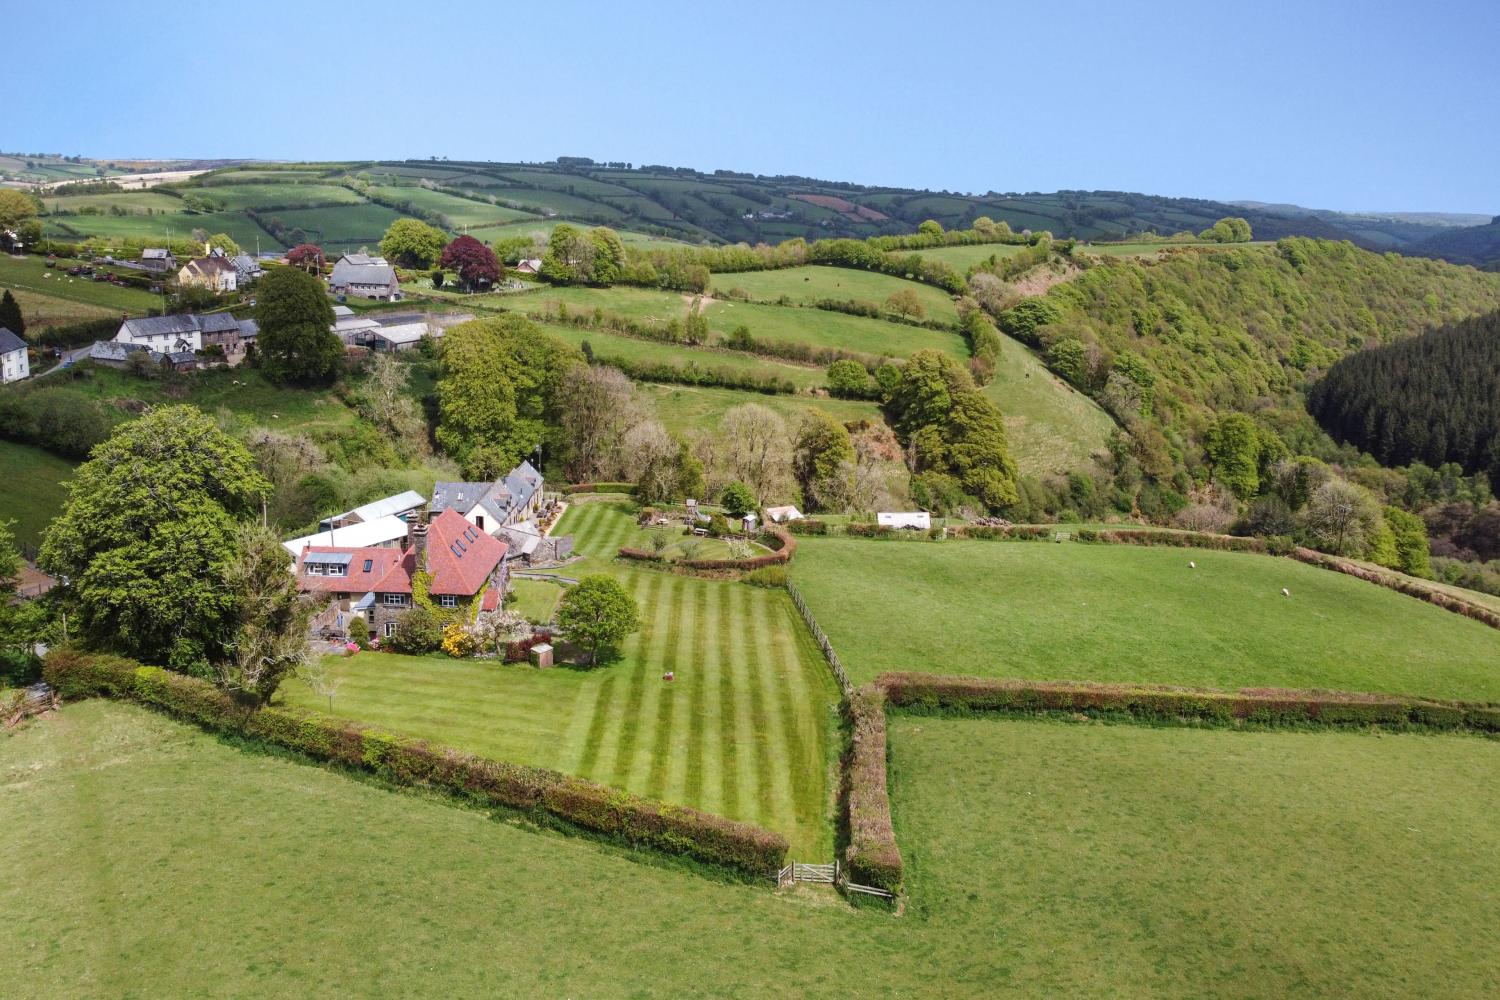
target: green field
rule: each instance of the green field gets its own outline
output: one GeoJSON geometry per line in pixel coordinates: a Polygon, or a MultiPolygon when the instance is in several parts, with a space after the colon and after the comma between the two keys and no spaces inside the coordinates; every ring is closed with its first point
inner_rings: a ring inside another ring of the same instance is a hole
{"type": "Polygon", "coordinates": [[[62,485],[73,475],[74,463],[35,447],[0,439],[0,521],[9,520],[15,522],[12,529],[18,542],[32,547],[39,543],[42,532],[66,501],[66,492],[62,485]]]}
{"type": "Polygon", "coordinates": [[[588,342],[600,361],[616,358],[638,363],[664,363],[684,367],[691,364],[701,368],[717,368],[788,380],[804,391],[826,385],[824,368],[792,364],[734,351],[705,349],[626,337],[600,330],[588,330],[567,325],[543,324],[551,333],[576,346],[588,342]]]}
{"type": "Polygon", "coordinates": [[[1023,475],[1073,471],[1087,467],[1091,456],[1105,449],[1107,441],[1116,426],[1112,418],[1094,400],[1051,373],[1044,364],[1018,341],[1001,334],[1001,357],[991,381],[983,391],[1000,409],[1005,419],[1011,453],[1023,475]]]}
{"type": "Polygon", "coordinates": [[[732,289],[744,290],[752,300],[776,302],[784,296],[793,304],[808,304],[822,299],[867,301],[882,305],[894,292],[910,290],[916,293],[925,311],[925,319],[956,323],[958,318],[954,301],[947,292],[929,285],[878,273],[847,268],[820,266],[807,266],[783,269],[720,274],[713,277],[711,291],[722,298],[732,289]]]}
{"type": "MultiPolygon", "coordinates": [[[[286,182],[282,183],[221,185],[196,192],[223,205],[225,211],[238,211],[246,209],[257,209],[266,211],[317,206],[364,204],[363,198],[352,190],[337,184],[286,182]]],[[[193,193],[190,188],[186,193],[193,193]]]]}
{"type": "Polygon", "coordinates": [[[177,379],[144,378],[121,370],[88,364],[36,384],[66,386],[109,404],[188,402],[213,415],[221,411],[243,425],[258,425],[316,437],[320,431],[345,429],[358,419],[357,414],[334,395],[325,391],[272,384],[257,371],[245,367],[208,369],[177,379]]]}
{"type": "Polygon", "coordinates": [[[562,587],[553,583],[528,579],[518,579],[512,578],[511,587],[516,601],[507,607],[533,623],[546,623],[552,620],[562,593],[562,587]]]}
{"type": "Polygon", "coordinates": [[[887,670],[1025,678],[1164,683],[1215,687],[1272,686],[1382,692],[1500,701],[1500,631],[1370,583],[1282,558],[1239,553],[1108,545],[962,541],[932,543],[803,538],[792,574],[852,676],[864,681],[887,670]],[[891,625],[894,607],[900,606],[900,626],[891,625]]]}
{"type": "Polygon", "coordinates": [[[148,208],[154,213],[174,214],[183,210],[183,203],[180,199],[155,190],[115,192],[61,196],[47,196],[42,199],[45,211],[52,214],[59,211],[74,212],[85,207],[94,207],[106,211],[117,207],[127,211],[144,213],[148,208]]]}
{"type": "Polygon", "coordinates": [[[341,249],[363,246],[376,247],[391,223],[401,218],[400,214],[384,206],[368,203],[340,207],[282,210],[264,213],[267,220],[278,219],[289,228],[301,228],[312,242],[341,249]]]}
{"type": "Polygon", "coordinates": [[[542,832],[421,793],[402,794],[317,766],[251,753],[132,705],[80,702],[0,740],[0,909],[9,915],[0,961],[27,997],[176,996],[378,995],[660,997],[942,997],[1491,996],[1500,971],[1488,897],[1500,844],[1491,798],[1497,745],[1465,737],[1376,737],[1360,734],[1254,734],[1011,722],[896,719],[893,727],[895,820],[910,873],[905,915],[850,910],[824,889],[786,892],[703,879],[585,839],[542,832]],[[38,845],[45,845],[46,877],[37,877],[38,845]]]}
{"type": "MultiPolygon", "coordinates": [[[[37,256],[15,257],[0,254],[0,287],[68,301],[116,314],[125,312],[143,316],[150,309],[161,309],[162,297],[143,289],[117,286],[107,282],[96,282],[88,278],[71,278],[64,273],[68,265],[64,262],[54,269],[46,268],[44,258],[37,256]]],[[[61,320],[69,311],[61,307],[52,312],[41,312],[44,317],[55,315],[61,320]]],[[[31,317],[23,302],[23,313],[30,325],[31,317]]],[[[33,303],[44,310],[44,305],[33,303]]]]}
{"type": "MultiPolygon", "coordinates": [[[[711,331],[726,336],[739,325],[746,325],[757,340],[803,343],[893,357],[904,357],[923,349],[940,349],[961,358],[968,355],[960,334],[822,310],[784,307],[718,300],[704,303],[711,331]]],[[[590,311],[596,308],[640,319],[663,320],[685,316],[693,297],[674,293],[622,287],[601,289],[568,287],[546,289],[507,299],[506,306],[531,312],[549,308],[551,303],[563,302],[570,310],[590,311]]]]}
{"type": "MultiPolygon", "coordinates": [[[[540,672],[527,666],[365,653],[335,663],[348,677],[335,702],[336,713],[513,762],[552,767],[645,795],[760,824],[788,836],[799,857],[828,858],[832,853],[830,778],[837,692],[830,675],[785,592],[633,568],[612,559],[620,544],[638,543],[641,534],[628,507],[597,500],[571,507],[557,530],[575,535],[577,549],[590,559],[561,569],[566,576],[602,570],[617,575],[637,599],[644,628],[623,644],[618,661],[590,669],[562,667],[540,672]],[[671,683],[661,678],[669,669],[677,676],[671,683]]],[[[289,701],[319,708],[309,689],[295,682],[283,688],[289,701]]]]}
{"type": "Polygon", "coordinates": [[[203,229],[209,234],[226,233],[243,247],[254,248],[258,238],[261,250],[279,249],[278,241],[247,216],[239,212],[192,213],[181,211],[174,214],[111,216],[43,216],[44,231],[48,237],[70,242],[92,235],[106,240],[115,239],[165,240],[170,236],[173,241],[189,238],[193,229],[203,229]]]}
{"type": "Polygon", "coordinates": [[[1359,733],[1240,733],[984,719],[940,720],[897,717],[891,731],[895,819],[912,893],[905,921],[911,928],[990,927],[994,938],[960,968],[970,976],[987,975],[995,995],[1090,997],[1487,996],[1500,984],[1500,932],[1491,918],[1490,887],[1500,875],[1500,821],[1489,807],[1500,757],[1500,743],[1467,737],[1377,736],[1359,733]]]}
{"type": "Polygon", "coordinates": [[[385,201],[409,203],[425,211],[441,213],[454,228],[480,227],[534,218],[526,213],[502,206],[491,205],[445,193],[413,186],[375,187],[372,192],[385,201]]]}
{"type": "Polygon", "coordinates": [[[961,273],[966,272],[973,265],[987,261],[992,257],[1003,258],[1020,252],[1025,246],[1018,244],[975,244],[933,248],[917,251],[922,257],[945,262],[961,273]]]}
{"type": "Polygon", "coordinates": [[[645,383],[639,385],[644,395],[653,402],[657,418],[671,432],[679,435],[694,430],[712,430],[729,409],[748,403],[755,403],[773,410],[794,426],[808,410],[820,409],[843,422],[865,419],[878,420],[880,416],[878,406],[872,402],[790,395],[770,395],[719,388],[645,383]]]}

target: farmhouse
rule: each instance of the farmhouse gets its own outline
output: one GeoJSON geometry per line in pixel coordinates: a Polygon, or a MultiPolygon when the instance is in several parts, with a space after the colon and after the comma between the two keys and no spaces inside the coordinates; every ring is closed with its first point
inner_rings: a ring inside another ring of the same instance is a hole
{"type": "Polygon", "coordinates": [[[258,325],[254,319],[236,320],[227,313],[202,316],[202,341],[204,348],[218,345],[223,351],[227,362],[232,365],[238,364],[243,358],[248,347],[258,340],[258,325]]]}
{"type": "Polygon", "coordinates": [[[330,599],[328,624],[341,628],[351,613],[362,613],[375,635],[386,639],[394,633],[398,617],[418,600],[412,584],[419,572],[427,575],[427,598],[440,609],[467,608],[469,614],[497,608],[508,585],[507,544],[479,530],[452,509],[436,514],[429,525],[419,515],[408,521],[406,538],[400,548],[307,546],[298,555],[296,573],[300,590],[330,599]]]}
{"type": "Polygon", "coordinates": [[[507,475],[493,482],[435,482],[431,507],[434,512],[452,509],[478,528],[493,534],[503,527],[533,518],[540,509],[543,491],[543,476],[528,462],[524,461],[507,475]]]}
{"type": "Polygon", "coordinates": [[[232,262],[222,255],[215,254],[209,256],[192,259],[177,272],[179,285],[204,287],[218,293],[235,291],[238,287],[238,273],[232,262]]]}
{"type": "Polygon", "coordinates": [[[329,289],[336,294],[389,301],[393,301],[399,297],[399,283],[394,268],[383,258],[363,254],[346,254],[337,261],[329,278],[329,289]]]}
{"type": "Polygon", "coordinates": [[[192,314],[125,319],[114,338],[114,342],[145,348],[164,354],[200,351],[205,345],[216,343],[226,348],[226,355],[232,345],[242,350],[245,343],[254,341],[258,335],[258,327],[254,320],[238,320],[228,313],[213,313],[204,315],[192,314]]]}
{"type": "Polygon", "coordinates": [[[23,339],[8,329],[0,326],[0,383],[9,383],[27,378],[30,374],[26,343],[23,339]]]}
{"type": "Polygon", "coordinates": [[[405,539],[408,533],[408,519],[393,514],[376,518],[372,520],[340,526],[330,526],[317,533],[289,540],[281,543],[294,558],[306,547],[335,546],[371,548],[393,547],[405,539]]]}
{"type": "Polygon", "coordinates": [[[146,270],[161,273],[169,272],[177,268],[176,258],[168,248],[146,248],[142,250],[140,262],[141,267],[146,270]]]}

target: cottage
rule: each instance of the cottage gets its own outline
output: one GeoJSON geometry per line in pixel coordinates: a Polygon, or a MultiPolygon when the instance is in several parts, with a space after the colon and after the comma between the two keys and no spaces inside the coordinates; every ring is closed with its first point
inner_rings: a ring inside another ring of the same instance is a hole
{"type": "Polygon", "coordinates": [[[5,327],[0,327],[0,384],[22,380],[30,376],[26,341],[5,327]]]}
{"type": "Polygon", "coordinates": [[[250,254],[243,253],[231,258],[231,262],[236,271],[238,287],[244,288],[262,276],[264,272],[258,259],[250,254]]]}
{"type": "Polygon", "coordinates": [[[534,276],[540,273],[542,262],[540,259],[532,258],[519,260],[513,269],[514,273],[530,275],[534,276]]]}
{"type": "Polygon", "coordinates": [[[307,546],[297,555],[296,574],[301,591],[330,599],[334,626],[344,626],[349,614],[362,614],[377,637],[388,638],[393,634],[400,614],[414,605],[413,581],[419,572],[427,575],[427,598],[439,608],[467,608],[469,614],[497,608],[508,585],[507,544],[479,530],[452,509],[436,514],[428,524],[419,515],[408,521],[406,542],[398,549],[349,546],[307,546]]]}
{"type": "Polygon", "coordinates": [[[388,301],[399,299],[399,282],[394,269],[384,258],[361,254],[345,254],[335,264],[329,279],[329,289],[336,294],[388,301]]]}
{"type": "Polygon", "coordinates": [[[161,273],[165,273],[175,270],[177,266],[176,258],[168,248],[144,248],[141,253],[140,266],[145,270],[161,273]]]}
{"type": "MultiPolygon", "coordinates": [[[[125,319],[114,338],[116,342],[150,349],[159,353],[168,353],[186,350],[194,351],[201,350],[203,345],[204,317],[193,314],[125,319]]],[[[221,319],[213,323],[223,323],[221,319]]]]}
{"type": "Polygon", "coordinates": [[[431,506],[434,512],[453,509],[480,529],[495,534],[501,527],[534,518],[540,509],[543,492],[543,477],[529,462],[524,461],[504,477],[493,482],[436,482],[431,506]]]}
{"type": "Polygon", "coordinates": [[[225,360],[229,365],[235,365],[242,361],[247,351],[258,339],[258,325],[254,319],[237,320],[227,313],[209,315],[201,317],[201,338],[204,349],[217,345],[223,352],[225,360]]]}
{"type": "Polygon", "coordinates": [[[178,271],[178,285],[204,287],[216,293],[237,291],[238,285],[238,273],[234,265],[228,258],[218,254],[192,259],[178,271]]]}

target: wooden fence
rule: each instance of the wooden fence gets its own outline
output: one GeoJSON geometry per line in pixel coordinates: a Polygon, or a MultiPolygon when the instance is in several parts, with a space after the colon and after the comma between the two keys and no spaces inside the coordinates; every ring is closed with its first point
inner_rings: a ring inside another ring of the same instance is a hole
{"type": "Polygon", "coordinates": [[[777,887],[781,888],[797,882],[832,885],[840,892],[874,896],[886,899],[893,899],[894,895],[885,889],[850,882],[846,871],[836,858],[831,864],[793,862],[778,871],[776,878],[777,887]]]}
{"type": "Polygon", "coordinates": [[[816,620],[793,581],[788,580],[786,586],[788,592],[823,653],[846,699],[852,695],[853,689],[842,663],[828,638],[816,620]]]}

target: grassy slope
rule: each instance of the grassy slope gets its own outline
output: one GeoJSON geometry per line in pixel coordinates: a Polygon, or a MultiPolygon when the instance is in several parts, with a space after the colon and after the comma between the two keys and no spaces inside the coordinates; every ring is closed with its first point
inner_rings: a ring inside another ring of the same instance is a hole
{"type": "Polygon", "coordinates": [[[533,831],[433,797],[393,792],[317,767],[251,754],[133,706],[85,701],[0,740],[0,911],[13,915],[0,939],[0,961],[29,997],[287,995],[887,997],[1317,995],[1407,996],[1435,991],[1454,997],[1491,995],[1500,972],[1485,893],[1500,853],[1490,799],[1495,745],[1470,739],[1063,728],[1015,721],[895,723],[896,821],[913,877],[906,916],[851,911],[820,890],[775,895],[763,887],[719,884],[580,839],[533,831]]]}
{"type": "MultiPolygon", "coordinates": [[[[958,357],[966,357],[965,343],[958,334],[815,309],[793,308],[721,301],[708,304],[704,310],[712,331],[724,335],[743,323],[757,339],[795,342],[903,357],[925,348],[944,350],[958,357]]],[[[692,297],[671,293],[621,287],[605,289],[575,288],[545,289],[520,298],[508,297],[505,306],[530,312],[546,308],[549,303],[562,302],[570,308],[585,311],[597,308],[638,318],[662,320],[685,317],[692,297]]]]}
{"type": "Polygon", "coordinates": [[[615,358],[638,363],[664,363],[678,366],[695,365],[700,368],[728,369],[789,380],[800,389],[811,389],[826,385],[825,368],[786,363],[740,352],[713,350],[657,342],[616,335],[603,330],[587,330],[561,324],[544,324],[548,330],[567,342],[578,345],[588,342],[599,360],[615,358]]]}
{"type": "Polygon", "coordinates": [[[1104,449],[1109,436],[1115,428],[1114,420],[1093,400],[1053,375],[1036,356],[1010,337],[1001,335],[1001,357],[992,380],[983,390],[1004,414],[1011,451],[1023,475],[1084,469],[1091,455],[1104,449]]]}
{"type": "Polygon", "coordinates": [[[910,543],[806,538],[800,548],[792,574],[852,675],[864,679],[891,670],[1047,679],[1153,682],[1222,687],[1273,685],[1500,700],[1500,633],[1458,615],[1362,581],[1281,558],[1243,554],[1078,544],[980,542],[910,543]]]}
{"type": "Polygon", "coordinates": [[[842,400],[804,396],[769,395],[714,388],[647,383],[641,387],[645,395],[653,401],[658,418],[670,432],[681,434],[694,430],[712,429],[730,408],[748,403],[763,405],[778,413],[794,426],[808,410],[822,410],[842,421],[879,418],[879,410],[873,402],[842,400]]]}
{"type": "Polygon", "coordinates": [[[151,308],[161,309],[162,296],[154,295],[147,290],[117,286],[107,282],[98,282],[85,278],[71,278],[60,269],[47,269],[43,257],[29,256],[19,259],[6,255],[0,255],[0,288],[25,291],[94,307],[93,312],[104,311],[117,314],[123,311],[141,316],[151,308]]]}
{"type": "Polygon", "coordinates": [[[273,237],[242,212],[224,212],[202,213],[177,212],[173,214],[110,216],[71,216],[43,217],[45,232],[51,237],[69,241],[78,239],[79,235],[115,239],[136,238],[146,240],[165,240],[169,231],[174,240],[186,239],[193,229],[200,228],[211,234],[223,232],[246,248],[255,248],[257,239],[262,250],[276,250],[280,246],[273,237]]]}
{"type": "Polygon", "coordinates": [[[66,498],[62,484],[72,477],[74,464],[35,447],[0,440],[0,520],[14,520],[13,530],[18,542],[29,545],[37,545],[43,530],[60,509],[66,498]]]}
{"type": "Polygon", "coordinates": [[[925,318],[957,323],[957,313],[952,297],[942,290],[928,285],[882,274],[846,268],[819,266],[806,266],[777,270],[719,274],[713,277],[711,291],[719,296],[731,289],[742,289],[755,301],[774,301],[785,295],[791,302],[805,304],[822,299],[846,300],[852,299],[883,304],[894,292],[909,290],[916,293],[925,311],[925,318]]]}
{"type": "Polygon", "coordinates": [[[478,227],[530,219],[542,221],[523,212],[501,206],[491,205],[445,193],[412,186],[376,187],[373,192],[383,200],[410,203],[421,209],[441,213],[456,227],[478,227]]]}
{"type": "Polygon", "coordinates": [[[1500,933],[1489,919],[1488,887],[1500,872],[1500,822],[1486,806],[1500,762],[1500,743],[1462,737],[1381,737],[1343,733],[1246,733],[1053,724],[1024,721],[897,719],[892,728],[896,822],[913,889],[907,920],[914,927],[956,922],[995,927],[994,950],[974,954],[964,971],[986,970],[995,985],[1060,996],[1479,996],[1493,993],[1500,978],[1500,933]]]}
{"type": "Polygon", "coordinates": [[[931,248],[915,251],[925,258],[943,261],[962,273],[975,264],[988,260],[993,257],[1003,258],[1020,252],[1025,246],[1017,244],[978,244],[931,248]]]}
{"type": "MultiPolygon", "coordinates": [[[[766,825],[786,835],[801,857],[827,857],[832,851],[828,781],[836,694],[831,677],[784,592],[629,568],[611,560],[621,543],[641,544],[633,516],[623,507],[599,502],[576,505],[558,529],[573,534],[588,562],[561,570],[569,577],[596,571],[612,572],[632,592],[642,613],[643,629],[623,644],[619,661],[590,670],[560,668],[542,673],[527,667],[365,654],[336,662],[349,676],[334,705],[337,713],[519,763],[549,766],[643,794],[766,825]],[[673,683],[661,680],[667,669],[677,674],[673,683]]],[[[287,686],[287,698],[313,707],[318,703],[304,686],[287,686]]]]}

